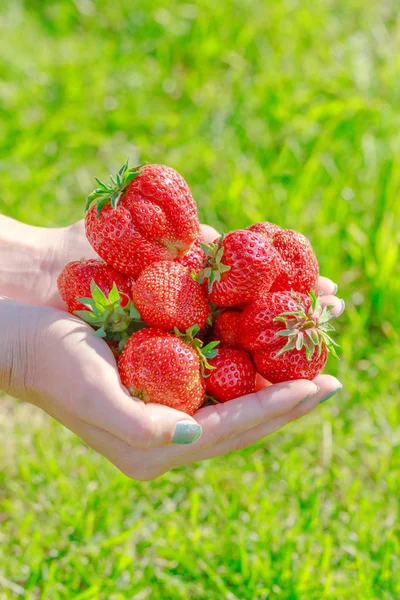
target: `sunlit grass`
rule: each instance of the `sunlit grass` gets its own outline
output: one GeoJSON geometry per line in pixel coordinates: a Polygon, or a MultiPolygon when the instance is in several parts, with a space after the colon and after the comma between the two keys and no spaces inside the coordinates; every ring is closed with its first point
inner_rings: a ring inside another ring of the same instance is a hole
{"type": "Polygon", "coordinates": [[[322,272],[337,281],[348,310],[338,325],[342,361],[331,361],[328,368],[344,382],[344,391],[307,418],[250,449],[200,465],[178,470],[150,484],[136,484],[126,479],[71,434],[26,406],[3,399],[0,417],[0,598],[54,599],[157,600],[394,599],[399,598],[399,434],[399,294],[400,152],[399,20],[397,2],[377,0],[257,2],[146,2],[74,0],[0,2],[0,211],[34,224],[61,225],[82,217],[84,198],[94,185],[94,175],[105,177],[130,157],[131,162],[162,162],[177,168],[187,179],[199,204],[202,219],[226,231],[265,218],[308,234],[319,257],[322,272]]]}

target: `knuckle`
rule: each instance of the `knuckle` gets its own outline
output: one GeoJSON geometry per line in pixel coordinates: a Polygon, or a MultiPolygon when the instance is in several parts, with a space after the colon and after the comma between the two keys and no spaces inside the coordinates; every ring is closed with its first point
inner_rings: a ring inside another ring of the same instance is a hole
{"type": "Polygon", "coordinates": [[[125,434],[125,438],[127,443],[131,446],[145,450],[151,448],[154,437],[154,428],[153,424],[151,420],[147,418],[141,418],[136,421],[132,426],[128,428],[125,434]]]}

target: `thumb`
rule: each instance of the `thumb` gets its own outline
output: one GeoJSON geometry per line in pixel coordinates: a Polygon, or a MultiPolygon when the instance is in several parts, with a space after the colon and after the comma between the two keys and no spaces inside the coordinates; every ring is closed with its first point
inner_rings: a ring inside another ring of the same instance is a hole
{"type": "Polygon", "coordinates": [[[101,379],[90,392],[90,398],[85,399],[83,412],[80,416],[86,422],[111,433],[133,447],[143,449],[167,445],[171,443],[180,444],[189,444],[194,442],[201,436],[202,428],[194,419],[185,413],[166,406],[152,403],[147,404],[136,398],[131,397],[125,388],[121,385],[117,371],[110,366],[109,370],[105,366],[101,379]]]}
{"type": "Polygon", "coordinates": [[[215,229],[211,226],[203,224],[201,226],[200,224],[200,229],[201,237],[204,242],[208,244],[213,242],[218,238],[220,237],[220,233],[215,229]]]}

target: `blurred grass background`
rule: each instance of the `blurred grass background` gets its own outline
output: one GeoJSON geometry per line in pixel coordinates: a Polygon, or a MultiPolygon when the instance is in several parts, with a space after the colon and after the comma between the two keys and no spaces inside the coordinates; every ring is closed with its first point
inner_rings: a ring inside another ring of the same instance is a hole
{"type": "Polygon", "coordinates": [[[245,451],[170,473],[153,483],[132,483],[63,428],[27,406],[1,398],[0,429],[0,598],[140,600],[248,600],[376,600],[400,598],[399,485],[400,474],[399,377],[399,341],[400,109],[400,15],[396,0],[290,0],[280,1],[240,0],[186,2],[83,0],[0,0],[0,211],[35,225],[64,225],[82,217],[84,196],[93,188],[93,176],[107,177],[129,156],[132,162],[163,162],[181,171],[191,187],[203,220],[226,231],[266,218],[309,235],[319,258],[322,272],[337,281],[348,310],[339,323],[341,362],[330,361],[330,370],[344,381],[344,391],[308,417],[245,451]]]}

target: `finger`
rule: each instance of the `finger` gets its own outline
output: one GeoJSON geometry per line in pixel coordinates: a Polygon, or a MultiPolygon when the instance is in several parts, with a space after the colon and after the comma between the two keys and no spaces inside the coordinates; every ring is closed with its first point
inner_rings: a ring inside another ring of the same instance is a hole
{"type": "Polygon", "coordinates": [[[196,412],[196,419],[202,427],[203,432],[202,437],[191,446],[184,449],[171,446],[164,448],[161,456],[160,449],[155,448],[148,451],[147,459],[157,466],[160,472],[199,460],[203,457],[213,456],[216,448],[224,445],[247,430],[251,430],[263,423],[289,412],[298,404],[307,397],[316,393],[319,388],[313,382],[305,380],[298,380],[278,384],[264,388],[256,393],[221,404],[203,408],[196,412]]]}
{"type": "Polygon", "coordinates": [[[256,375],[256,380],[255,391],[258,391],[266,387],[270,387],[272,384],[269,382],[258,373],[256,375]]]}
{"type": "Polygon", "coordinates": [[[220,235],[220,234],[217,230],[210,226],[209,225],[201,224],[200,227],[200,231],[202,240],[206,243],[211,243],[215,241],[220,235]]]}
{"type": "Polygon", "coordinates": [[[92,377],[91,381],[86,380],[87,397],[83,397],[80,403],[79,418],[86,422],[112,434],[132,447],[146,449],[153,447],[164,446],[170,443],[185,444],[191,443],[199,438],[201,434],[201,428],[193,418],[182,412],[159,404],[146,404],[140,400],[130,396],[126,389],[121,385],[116,369],[105,363],[99,376],[98,370],[96,378],[92,377]]]}
{"type": "MultiPolygon", "coordinates": [[[[164,473],[168,468],[163,468],[153,462],[148,455],[151,451],[147,450],[139,450],[135,449],[110,433],[97,427],[75,419],[64,419],[63,424],[67,427],[89,446],[108,460],[121,471],[130,478],[144,481],[153,479],[164,473]]],[[[158,450],[159,454],[163,450],[158,450]]]]}
{"type": "MultiPolygon", "coordinates": [[[[293,421],[298,419],[312,411],[318,405],[333,394],[331,393],[338,391],[342,388],[342,384],[334,377],[329,375],[320,375],[314,379],[313,383],[321,388],[317,393],[294,406],[291,410],[238,435],[231,439],[199,452],[194,455],[192,460],[202,460],[225,454],[232,451],[238,450],[255,443],[293,421]]],[[[207,437],[207,431],[205,425],[203,431],[203,435],[207,437]]],[[[192,448],[195,449],[196,445],[192,448]]]]}
{"type": "Polygon", "coordinates": [[[336,283],[335,283],[331,280],[325,277],[321,276],[319,276],[315,291],[320,292],[324,295],[335,295],[337,292],[338,287],[336,283]]]}
{"type": "MultiPolygon", "coordinates": [[[[257,392],[228,402],[203,408],[196,412],[196,420],[201,426],[203,431],[202,438],[191,447],[197,452],[202,449],[222,443],[247,430],[289,411],[303,400],[317,391],[317,387],[313,382],[305,380],[298,380],[278,384],[264,388],[257,392]]],[[[170,454],[177,453],[175,449],[171,448],[170,454]]]]}
{"type": "Polygon", "coordinates": [[[332,306],[332,313],[336,318],[342,315],[345,309],[345,303],[343,299],[340,299],[335,296],[331,295],[325,295],[321,297],[321,302],[322,306],[332,306]]]}

